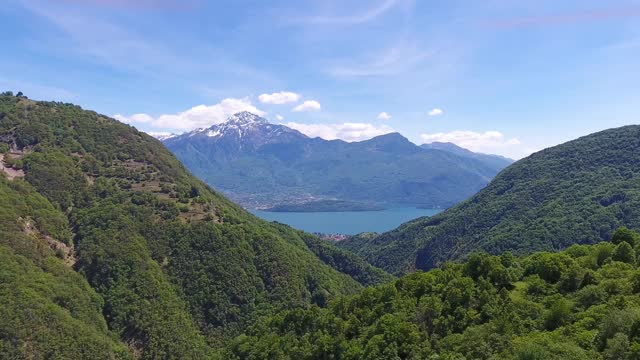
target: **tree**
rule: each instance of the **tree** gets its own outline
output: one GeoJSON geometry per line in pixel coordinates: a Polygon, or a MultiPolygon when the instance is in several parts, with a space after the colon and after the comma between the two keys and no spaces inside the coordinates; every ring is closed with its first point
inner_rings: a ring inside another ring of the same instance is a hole
{"type": "Polygon", "coordinates": [[[610,340],[614,338],[617,333],[629,333],[634,323],[637,319],[637,315],[633,312],[625,309],[626,310],[614,310],[607,314],[602,320],[599,332],[595,340],[596,345],[599,350],[603,350],[610,344],[610,340]]]}
{"type": "Polygon", "coordinates": [[[614,250],[613,257],[612,255],[613,260],[631,264],[635,263],[636,256],[635,252],[631,246],[627,241],[622,241],[624,242],[619,243],[614,250]]]}
{"type": "Polygon", "coordinates": [[[607,346],[604,352],[604,358],[608,360],[614,360],[625,359],[629,348],[629,341],[628,336],[622,333],[618,333],[612,338],[607,341],[607,346]]]}
{"type": "Polygon", "coordinates": [[[537,344],[526,344],[516,352],[516,360],[542,360],[547,359],[551,356],[543,347],[537,344]]]}
{"type": "Polygon", "coordinates": [[[632,289],[633,293],[636,294],[640,293],[640,271],[638,270],[636,270],[631,277],[632,289]]]}
{"type": "Polygon", "coordinates": [[[589,285],[593,285],[598,283],[598,281],[593,271],[589,269],[585,272],[580,285],[580,288],[583,288],[589,285]]]}
{"type": "Polygon", "coordinates": [[[440,316],[442,312],[443,305],[441,300],[436,296],[430,295],[432,296],[423,296],[420,300],[419,304],[417,308],[417,314],[416,319],[426,332],[430,335],[434,332],[435,323],[440,316]]]}
{"type": "Polygon", "coordinates": [[[633,248],[640,243],[640,234],[636,233],[637,232],[632,231],[625,227],[619,227],[615,232],[612,237],[611,242],[615,244],[620,244],[621,242],[625,242],[629,243],[633,248]]]}
{"type": "Polygon", "coordinates": [[[564,325],[568,323],[571,317],[572,307],[570,302],[564,299],[559,299],[552,305],[550,309],[547,313],[545,321],[545,325],[547,329],[552,330],[564,325]]]}

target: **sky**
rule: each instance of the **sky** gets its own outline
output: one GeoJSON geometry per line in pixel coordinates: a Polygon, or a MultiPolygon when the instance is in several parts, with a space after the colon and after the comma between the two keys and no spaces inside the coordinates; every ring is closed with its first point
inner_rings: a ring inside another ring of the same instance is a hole
{"type": "Polygon", "coordinates": [[[606,128],[640,123],[640,0],[456,0],[442,1],[420,0],[222,0],[4,0],[0,10],[0,30],[3,35],[0,62],[0,90],[23,91],[29,98],[71,102],[116,118],[149,133],[179,133],[221,122],[236,111],[250,111],[313,136],[357,142],[395,130],[417,144],[446,140],[476,151],[521,158],[539,150],[606,128]]]}

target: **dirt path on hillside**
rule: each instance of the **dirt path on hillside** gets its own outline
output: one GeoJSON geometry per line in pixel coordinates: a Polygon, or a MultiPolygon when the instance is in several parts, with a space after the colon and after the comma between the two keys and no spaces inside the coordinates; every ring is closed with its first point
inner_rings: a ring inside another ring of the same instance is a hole
{"type": "Polygon", "coordinates": [[[4,172],[10,180],[12,180],[17,177],[24,177],[25,175],[24,171],[22,170],[18,170],[11,168],[5,166],[4,161],[4,154],[0,154],[0,171],[4,172]]]}

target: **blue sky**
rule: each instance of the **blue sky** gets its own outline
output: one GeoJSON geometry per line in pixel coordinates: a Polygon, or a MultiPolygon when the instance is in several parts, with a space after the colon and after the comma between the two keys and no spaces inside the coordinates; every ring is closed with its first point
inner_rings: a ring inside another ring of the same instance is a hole
{"type": "Polygon", "coordinates": [[[219,122],[232,111],[250,110],[314,136],[359,140],[391,131],[398,131],[414,142],[451,141],[475,150],[519,158],[537,150],[602,129],[640,122],[640,1],[546,0],[470,0],[432,1],[426,0],[220,1],[186,0],[5,0],[0,8],[3,55],[0,59],[0,89],[22,91],[31,98],[67,101],[113,116],[148,132],[179,132],[219,122]]]}

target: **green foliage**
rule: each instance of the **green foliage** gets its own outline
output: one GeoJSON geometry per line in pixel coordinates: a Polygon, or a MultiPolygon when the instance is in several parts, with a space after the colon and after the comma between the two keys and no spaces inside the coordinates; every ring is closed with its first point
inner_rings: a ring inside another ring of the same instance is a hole
{"type": "Polygon", "coordinates": [[[629,244],[633,247],[640,245],[640,234],[637,233],[630,230],[625,227],[619,227],[615,232],[612,237],[611,242],[617,245],[623,242],[627,242],[629,244]]]}
{"type": "Polygon", "coordinates": [[[365,289],[360,294],[334,299],[326,309],[315,307],[286,311],[263,318],[230,345],[225,356],[230,359],[532,359],[636,359],[640,346],[640,301],[629,286],[611,287],[611,282],[623,284],[634,281],[639,271],[635,264],[611,262],[596,266],[593,261],[603,244],[591,246],[582,246],[557,254],[537,253],[525,258],[474,254],[463,264],[446,263],[441,268],[407,275],[390,284],[365,289]],[[590,274],[595,280],[581,289],[567,289],[564,280],[566,271],[578,274],[590,274]],[[494,274],[509,273],[508,280],[495,281],[494,274]]]}
{"type": "Polygon", "coordinates": [[[49,236],[66,243],[69,244],[71,240],[71,234],[67,218],[61,213],[44,197],[36,192],[32,186],[25,182],[19,181],[9,181],[0,176],[0,220],[0,243],[12,244],[12,247],[19,246],[13,242],[12,237],[16,234],[24,232],[27,224],[32,224],[42,235],[49,236]]]}
{"type": "Polygon", "coordinates": [[[64,267],[60,261],[53,258],[46,259],[42,267],[36,265],[26,257],[18,255],[5,245],[0,245],[0,315],[0,359],[72,359],[113,358],[126,359],[130,357],[127,349],[112,336],[101,314],[102,300],[79,275],[64,267]]]}
{"type": "MultiPolygon", "coordinates": [[[[299,231],[297,233],[311,251],[325,263],[345,274],[349,275],[361,284],[367,286],[388,282],[394,279],[394,277],[379,269],[372,266],[362,259],[350,252],[339,249],[329,243],[309,234],[299,231]]],[[[281,225],[273,225],[280,228],[283,233],[291,231],[287,226],[281,225]]]]}
{"type": "Polygon", "coordinates": [[[615,360],[628,358],[629,352],[629,340],[627,335],[622,333],[617,333],[615,336],[607,341],[607,346],[604,352],[604,359],[609,360],[615,360]]]}
{"type": "Polygon", "coordinates": [[[613,260],[633,264],[636,260],[636,255],[634,250],[630,244],[626,241],[622,241],[624,242],[619,243],[614,250],[612,257],[613,260]]]}
{"type": "Polygon", "coordinates": [[[465,265],[464,268],[463,273],[475,280],[483,278],[489,281],[498,288],[509,287],[514,278],[518,275],[510,268],[513,264],[513,259],[511,253],[507,253],[501,257],[496,257],[485,254],[476,254],[472,255],[465,265]]]}
{"type": "Polygon", "coordinates": [[[92,286],[100,291],[106,303],[105,316],[110,320],[110,327],[119,334],[123,340],[145,349],[143,357],[148,359],[169,358],[179,354],[184,358],[195,359],[203,358],[206,353],[205,342],[186,310],[186,304],[179,298],[176,290],[163,273],[158,263],[152,260],[150,251],[144,238],[137,235],[127,209],[116,205],[99,202],[91,207],[78,211],[73,218],[74,224],[79,224],[77,236],[79,261],[77,265],[92,286]]]}
{"type": "MultiPolygon", "coordinates": [[[[229,201],[192,176],[157,140],[122,123],[71,104],[40,102],[4,94],[0,99],[0,144],[15,149],[14,166],[21,166],[26,174],[24,178],[10,181],[0,175],[0,244],[31,262],[48,276],[55,272],[52,287],[60,270],[43,266],[53,261],[86,290],[86,294],[60,286],[79,299],[91,298],[92,319],[84,315],[75,320],[77,330],[39,337],[32,347],[58,349],[58,339],[61,345],[84,342],[97,348],[92,358],[112,358],[126,348],[124,355],[143,359],[170,358],[198,359],[215,357],[216,350],[262,315],[285,309],[308,307],[312,304],[324,304],[339,295],[355,293],[367,284],[390,280],[390,276],[360,259],[314,237],[277,224],[270,224],[254,217],[229,201]]],[[[56,301],[62,302],[62,310],[48,305],[47,301],[23,301],[23,314],[36,313],[35,322],[14,322],[16,334],[10,344],[1,344],[0,350],[22,348],[30,333],[37,333],[48,318],[64,311],[65,305],[74,301],[65,297],[63,289],[52,292],[38,288],[56,301]]],[[[67,352],[51,352],[52,358],[79,358],[72,352],[83,348],[77,346],[67,352]]],[[[17,313],[18,303],[12,303],[5,311],[17,313]]],[[[70,327],[73,322],[60,318],[61,326],[70,327]]],[[[7,276],[22,270],[9,266],[7,276]]],[[[25,278],[39,276],[34,271],[25,278]]]]}
{"type": "Polygon", "coordinates": [[[640,126],[626,126],[597,133],[541,151],[515,163],[500,173],[490,184],[468,200],[433,217],[417,219],[372,239],[354,237],[338,245],[363,256],[373,264],[393,274],[400,274],[412,269],[430,269],[447,260],[465,259],[474,252],[482,251],[497,254],[508,251],[521,255],[539,251],[556,251],[577,243],[592,244],[612,239],[616,243],[627,240],[634,248],[640,239],[623,229],[616,231],[621,225],[636,230],[640,229],[640,190],[636,182],[640,174],[640,162],[637,155],[640,151],[640,126]]]}
{"type": "MultiPolygon", "coordinates": [[[[393,234],[401,237],[403,248],[385,245],[385,237],[359,237],[370,244],[390,251],[381,253],[378,261],[391,260],[391,268],[400,272],[447,258],[453,243],[452,258],[467,257],[467,263],[444,263],[436,270],[417,272],[388,283],[393,278],[353,255],[317,238],[279,224],[270,224],[253,217],[191,176],[159,142],[119,122],[69,104],[34,102],[24,97],[0,96],[0,143],[20,152],[12,161],[25,170],[26,178],[10,180],[0,175],[0,358],[221,358],[229,359],[635,359],[640,354],[640,271],[635,260],[638,235],[622,228],[610,236],[622,224],[635,228],[635,192],[629,184],[637,165],[622,154],[635,143],[628,139],[624,145],[605,136],[606,142],[582,140],[599,148],[602,154],[588,153],[587,173],[546,154],[533,156],[533,169],[546,165],[564,188],[556,188],[547,175],[534,175],[531,192],[514,181],[531,171],[519,164],[490,186],[489,195],[479,193],[478,202],[489,210],[487,214],[476,207],[473,199],[457,208],[467,217],[459,222],[447,220],[449,215],[408,224],[393,234]],[[612,238],[613,243],[576,245],[561,253],[540,252],[521,259],[507,252],[499,257],[475,252],[477,249],[495,252],[514,244],[517,253],[612,238]],[[582,183],[569,183],[556,166],[565,166],[582,183]],[[499,217],[513,228],[492,224],[488,233],[478,224],[491,224],[499,217]],[[440,240],[434,243],[415,235],[419,228],[440,240]],[[608,169],[592,167],[616,156],[608,169]],[[520,207],[517,196],[530,208],[543,207],[532,212],[520,207]],[[501,204],[485,205],[485,195],[501,204]],[[509,178],[513,187],[499,190],[509,178]],[[453,232],[443,236],[441,225],[453,232]],[[417,264],[405,261],[415,255],[417,264]]],[[[564,155],[576,162],[572,144],[564,155]]]]}
{"type": "Polygon", "coordinates": [[[550,330],[553,330],[557,328],[565,325],[570,322],[570,318],[572,313],[571,304],[565,299],[559,299],[552,304],[550,308],[545,317],[545,327],[550,330]]]}
{"type": "Polygon", "coordinates": [[[36,152],[27,156],[24,162],[24,169],[27,175],[26,180],[36,187],[39,192],[61,206],[62,210],[65,210],[82,200],[85,195],[87,185],[84,175],[73,159],[55,150],[44,152],[36,152]]]}
{"type": "MultiPolygon", "coordinates": [[[[20,180],[8,181],[0,176],[0,256],[0,358],[6,359],[49,358],[72,359],[111,358],[126,359],[130,357],[127,348],[108,330],[106,322],[102,315],[103,300],[89,285],[84,278],[65,265],[48,245],[55,242],[64,246],[71,244],[68,219],[45,198],[36,192],[32,186],[20,180]]],[[[64,252],[65,261],[70,261],[64,252]]]]}

